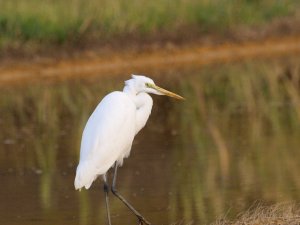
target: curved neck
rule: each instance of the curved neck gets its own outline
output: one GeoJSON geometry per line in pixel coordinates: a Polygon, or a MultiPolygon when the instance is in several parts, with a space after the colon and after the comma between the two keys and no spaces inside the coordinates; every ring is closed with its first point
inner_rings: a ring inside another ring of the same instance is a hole
{"type": "Polygon", "coordinates": [[[151,113],[152,108],[153,104],[153,101],[149,94],[145,93],[140,93],[135,96],[134,100],[136,107],[136,134],[145,126],[148,119],[151,113]]]}
{"type": "Polygon", "coordinates": [[[133,80],[129,80],[125,82],[125,86],[123,90],[124,93],[128,94],[128,95],[133,101],[136,107],[136,121],[135,125],[136,129],[136,134],[144,127],[151,113],[152,105],[153,105],[153,101],[149,94],[148,94],[144,92],[138,92],[135,87],[133,80]]]}

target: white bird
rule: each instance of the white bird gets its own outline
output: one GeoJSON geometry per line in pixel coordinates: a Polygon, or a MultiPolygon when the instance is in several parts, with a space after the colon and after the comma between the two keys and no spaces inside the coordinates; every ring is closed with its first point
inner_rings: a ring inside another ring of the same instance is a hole
{"type": "Polygon", "coordinates": [[[159,87],[155,85],[153,80],[145,76],[137,75],[132,75],[132,79],[125,81],[125,86],[123,91],[115,91],[105,96],[96,108],[88,120],[82,135],[79,164],[76,171],[76,175],[74,184],[76,189],[80,189],[84,187],[88,189],[96,178],[101,175],[103,176],[105,194],[108,220],[109,225],[111,224],[108,202],[108,192],[109,190],[106,175],[107,171],[113,166],[115,167],[114,175],[111,189],[112,193],[118,197],[138,218],[140,224],[145,223],[150,224],[117,192],[115,188],[117,168],[123,164],[123,159],[129,156],[131,149],[132,143],[136,134],[144,127],[150,115],[153,103],[152,97],[147,93],[159,95],[166,95],[178,99],[184,99],[183,97],[159,87]]]}

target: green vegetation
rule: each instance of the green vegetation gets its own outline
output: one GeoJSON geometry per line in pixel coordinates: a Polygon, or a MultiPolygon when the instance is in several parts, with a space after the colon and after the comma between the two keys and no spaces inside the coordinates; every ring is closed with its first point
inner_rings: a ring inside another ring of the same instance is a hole
{"type": "Polygon", "coordinates": [[[191,35],[194,33],[213,31],[217,33],[231,29],[238,25],[244,25],[248,26],[260,24],[268,22],[277,17],[286,16],[292,16],[299,7],[299,1],[291,0],[282,1],[266,0],[261,1],[235,0],[214,0],[210,1],[204,0],[200,1],[194,0],[177,0],[173,1],[167,0],[148,1],[144,0],[134,0],[130,1],[122,0],[111,1],[105,0],[92,0],[88,1],[80,0],[73,1],[47,0],[43,1],[31,0],[9,0],[11,1],[0,1],[0,47],[3,48],[10,46],[14,47],[24,45],[24,43],[34,43],[38,45],[44,45],[48,43],[56,44],[67,43],[75,43],[81,40],[90,41],[108,41],[115,38],[125,38],[131,35],[138,37],[150,36],[158,37],[161,32],[178,36],[182,35],[182,29],[188,29],[191,35]]]}

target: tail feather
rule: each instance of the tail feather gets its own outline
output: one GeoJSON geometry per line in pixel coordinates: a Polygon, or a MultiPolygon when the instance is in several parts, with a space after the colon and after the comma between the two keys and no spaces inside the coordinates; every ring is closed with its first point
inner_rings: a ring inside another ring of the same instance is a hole
{"type": "Polygon", "coordinates": [[[76,175],[75,179],[74,184],[76,190],[80,189],[84,187],[87,189],[89,189],[94,180],[98,177],[97,176],[96,174],[95,176],[94,169],[89,166],[88,163],[84,162],[81,162],[78,166],[76,171],[76,175]]]}

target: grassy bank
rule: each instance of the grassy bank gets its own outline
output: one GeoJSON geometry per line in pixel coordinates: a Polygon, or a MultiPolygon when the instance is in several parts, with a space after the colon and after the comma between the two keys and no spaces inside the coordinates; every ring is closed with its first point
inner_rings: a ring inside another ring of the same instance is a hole
{"type": "Polygon", "coordinates": [[[177,38],[212,32],[223,33],[238,26],[251,26],[264,24],[278,17],[294,15],[300,3],[294,0],[278,1],[269,0],[259,1],[215,0],[211,1],[181,0],[171,1],[167,0],[149,1],[141,0],[143,1],[134,0],[129,2],[122,0],[111,1],[103,0],[99,1],[93,0],[87,2],[83,0],[70,1],[46,0],[48,1],[24,0],[12,0],[10,1],[1,1],[0,6],[0,49],[11,47],[14,48],[21,48],[28,43],[39,46],[50,44],[63,44],[67,43],[73,45],[79,42],[109,42],[113,39],[117,39],[129,37],[138,38],[147,38],[151,37],[160,38],[162,33],[166,36],[176,36],[177,38]],[[183,30],[191,32],[182,32],[183,30]]]}

